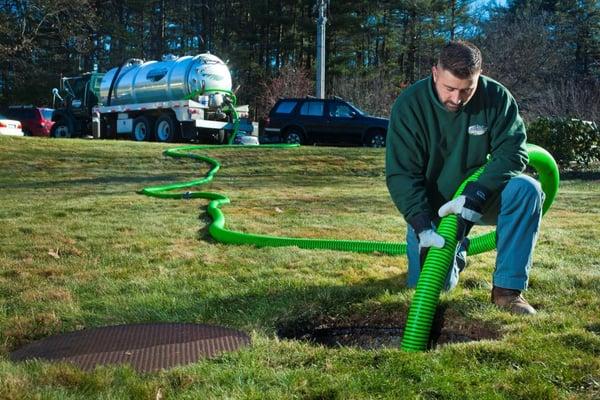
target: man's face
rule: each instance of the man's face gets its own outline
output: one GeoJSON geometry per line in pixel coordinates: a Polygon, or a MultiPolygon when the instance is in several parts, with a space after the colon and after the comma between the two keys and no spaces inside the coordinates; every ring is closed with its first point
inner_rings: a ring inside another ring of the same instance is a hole
{"type": "Polygon", "coordinates": [[[463,106],[472,98],[475,93],[480,72],[478,72],[466,79],[460,79],[447,70],[439,66],[432,66],[432,72],[435,89],[439,99],[448,111],[455,112],[459,110],[463,106]]]}

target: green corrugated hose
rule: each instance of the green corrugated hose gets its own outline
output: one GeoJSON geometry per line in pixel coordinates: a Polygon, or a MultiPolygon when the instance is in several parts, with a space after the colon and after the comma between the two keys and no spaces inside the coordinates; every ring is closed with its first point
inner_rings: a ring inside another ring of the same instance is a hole
{"type": "MultiPolygon", "coordinates": [[[[165,155],[177,158],[190,158],[210,164],[211,168],[205,177],[195,180],[167,185],[144,188],[141,193],[155,197],[176,199],[187,198],[201,198],[210,200],[207,211],[213,220],[209,227],[209,232],[215,240],[230,244],[250,244],[262,247],[287,246],[295,246],[308,249],[324,249],[360,252],[378,252],[397,255],[406,253],[406,244],[387,242],[323,239],[294,238],[245,233],[225,229],[225,217],[219,207],[230,202],[229,198],[221,194],[208,192],[171,192],[205,184],[212,180],[220,167],[220,163],[209,157],[189,152],[197,150],[215,148],[221,149],[242,147],[249,150],[264,148],[290,148],[298,145],[225,146],[199,146],[195,145],[173,148],[165,151],[165,155]]],[[[402,344],[402,348],[409,351],[419,351],[425,349],[439,297],[449,267],[453,259],[457,242],[456,237],[457,216],[451,215],[442,219],[437,231],[447,240],[443,249],[430,249],[423,267],[409,314],[402,344]]],[[[558,169],[555,161],[547,151],[536,145],[528,145],[529,161],[530,166],[537,170],[542,188],[545,193],[543,213],[547,211],[554,199],[558,189],[559,178],[558,169]]],[[[470,255],[492,250],[496,247],[494,231],[471,238],[469,249],[470,255]]],[[[467,182],[477,179],[482,170],[479,170],[459,187],[455,196],[459,196],[467,182]]]]}
{"type": "MultiPolygon", "coordinates": [[[[446,240],[443,249],[431,248],[427,256],[422,269],[408,315],[401,347],[404,351],[422,351],[426,349],[435,313],[441,292],[449,269],[453,262],[457,245],[456,233],[457,229],[457,215],[450,215],[441,219],[437,232],[446,240]]],[[[537,145],[528,145],[529,165],[537,170],[542,189],[546,195],[542,209],[543,215],[548,210],[556,195],[559,183],[559,174],[557,165],[551,154],[537,145]]],[[[476,254],[494,249],[496,245],[496,238],[495,231],[474,238],[469,247],[469,254],[476,254]]],[[[455,194],[454,198],[459,196],[468,182],[477,180],[485,168],[485,165],[464,181],[455,194]]]]}
{"type": "Polygon", "coordinates": [[[287,246],[295,246],[308,249],[327,249],[344,251],[367,252],[382,252],[390,254],[406,254],[406,244],[402,243],[346,240],[278,237],[274,236],[236,232],[225,228],[225,218],[223,212],[219,209],[222,205],[230,203],[230,199],[221,194],[206,192],[188,192],[170,193],[173,191],[201,185],[212,181],[220,166],[219,162],[207,156],[191,153],[192,150],[209,149],[245,148],[249,150],[267,148],[285,148],[298,147],[298,145],[271,145],[249,146],[238,145],[220,146],[196,146],[184,146],[165,150],[165,155],[178,158],[190,158],[209,163],[212,167],[204,178],[186,182],[176,183],[168,185],[151,187],[143,189],[141,193],[156,197],[176,199],[185,198],[202,198],[211,200],[207,210],[213,221],[209,227],[209,232],[215,240],[230,244],[250,244],[262,247],[287,246]]]}

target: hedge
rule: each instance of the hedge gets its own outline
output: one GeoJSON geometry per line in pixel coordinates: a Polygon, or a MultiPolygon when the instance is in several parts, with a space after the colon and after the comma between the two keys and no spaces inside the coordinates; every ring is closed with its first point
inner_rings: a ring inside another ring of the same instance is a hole
{"type": "Polygon", "coordinates": [[[539,145],[549,151],[554,157],[559,165],[563,166],[586,166],[592,162],[600,161],[600,128],[594,123],[577,119],[565,118],[539,118],[527,126],[527,132],[528,142],[539,145]]]}

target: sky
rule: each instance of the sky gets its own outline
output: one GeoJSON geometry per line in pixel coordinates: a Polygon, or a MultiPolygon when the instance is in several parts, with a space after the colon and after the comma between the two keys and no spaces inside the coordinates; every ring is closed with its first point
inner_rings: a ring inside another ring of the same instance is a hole
{"type": "MultiPolygon", "coordinates": [[[[474,0],[472,7],[475,7],[484,6],[488,3],[490,3],[490,0],[478,0],[474,0]]],[[[491,0],[494,3],[499,6],[501,6],[503,7],[507,5],[507,0],[491,0]]]]}
{"type": "Polygon", "coordinates": [[[487,11],[490,6],[497,7],[506,7],[507,3],[507,0],[474,0],[471,4],[470,9],[472,13],[478,12],[482,14],[487,15],[487,11]]]}

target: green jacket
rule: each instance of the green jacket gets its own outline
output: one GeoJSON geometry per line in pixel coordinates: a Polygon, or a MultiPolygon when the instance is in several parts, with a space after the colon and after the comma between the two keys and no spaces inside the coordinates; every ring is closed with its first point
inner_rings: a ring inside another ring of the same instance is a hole
{"type": "Polygon", "coordinates": [[[490,158],[478,182],[481,188],[485,188],[491,197],[498,194],[510,178],[522,173],[528,161],[525,128],[514,99],[507,89],[499,83],[485,76],[480,76],[475,94],[463,108],[456,112],[449,112],[438,99],[430,77],[417,82],[402,93],[393,106],[387,135],[386,164],[386,182],[393,201],[406,220],[419,232],[436,219],[439,207],[451,199],[460,184],[490,158]]]}

